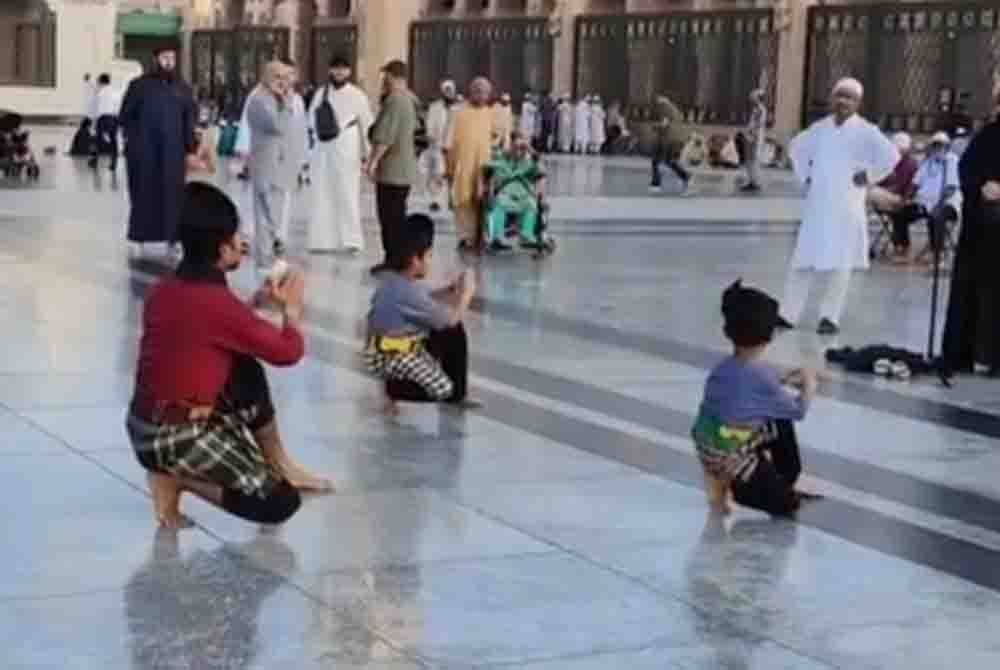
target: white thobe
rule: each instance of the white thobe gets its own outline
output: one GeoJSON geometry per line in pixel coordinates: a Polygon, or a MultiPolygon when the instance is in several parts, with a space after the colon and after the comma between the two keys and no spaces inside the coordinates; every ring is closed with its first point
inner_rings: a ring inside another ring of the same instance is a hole
{"type": "Polygon", "coordinates": [[[596,152],[603,146],[606,140],[606,113],[603,107],[599,105],[591,105],[589,124],[590,126],[590,145],[596,152]]]}
{"type": "Polygon", "coordinates": [[[822,119],[795,137],[789,145],[789,153],[796,175],[807,188],[784,304],[785,317],[794,323],[800,316],[808,296],[811,280],[804,271],[833,273],[821,310],[821,316],[837,323],[846,300],[850,270],[867,268],[869,264],[867,218],[865,204],[867,187],[854,185],[854,176],[859,172],[866,173],[868,183],[876,183],[890,175],[901,156],[895,146],[878,128],[856,114],[838,126],[832,116],[822,119]]]}
{"type": "MultiPolygon", "coordinates": [[[[241,156],[246,157],[249,151],[251,140],[251,134],[247,117],[247,107],[251,97],[263,90],[259,84],[248,95],[245,101],[238,130],[237,137],[234,147],[234,153],[241,156]]],[[[293,115],[300,118],[305,116],[306,112],[304,102],[301,96],[294,92],[291,96],[291,104],[293,115]]],[[[308,135],[305,135],[302,139],[308,151],[308,135]]]]}
{"type": "Polygon", "coordinates": [[[444,145],[448,132],[451,120],[451,107],[442,99],[438,99],[430,105],[426,119],[426,131],[428,142],[428,146],[421,156],[421,168],[425,172],[427,180],[427,192],[432,201],[440,206],[444,205],[444,178],[446,171],[444,151],[444,145]]]}
{"type": "Polygon", "coordinates": [[[530,141],[534,138],[538,127],[538,111],[536,105],[530,101],[525,101],[522,105],[519,121],[519,133],[530,141]]]}
{"type": "Polygon", "coordinates": [[[584,153],[588,149],[590,142],[590,103],[581,100],[575,107],[574,132],[575,136],[575,150],[580,153],[584,153]]]}
{"type": "Polygon", "coordinates": [[[329,85],[316,90],[309,112],[310,128],[315,129],[315,114],[327,95],[340,127],[340,133],[337,138],[328,142],[316,141],[311,161],[312,198],[308,224],[308,249],[312,251],[325,251],[364,248],[360,199],[362,159],[373,117],[369,100],[357,86],[348,83],[338,90],[329,85]]]}
{"type": "Polygon", "coordinates": [[[569,103],[561,103],[558,108],[558,133],[559,149],[564,153],[568,153],[572,150],[573,140],[574,119],[573,108],[569,103]]]}

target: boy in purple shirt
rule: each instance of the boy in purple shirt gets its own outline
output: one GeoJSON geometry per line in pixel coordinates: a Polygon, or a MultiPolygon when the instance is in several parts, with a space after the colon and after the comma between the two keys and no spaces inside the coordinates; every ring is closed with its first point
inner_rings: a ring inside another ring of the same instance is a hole
{"type": "Polygon", "coordinates": [[[726,335],[733,343],[735,352],[712,371],[706,383],[702,405],[693,432],[697,452],[705,473],[710,505],[719,512],[728,512],[728,494],[730,490],[738,503],[777,515],[790,515],[797,510],[802,499],[812,497],[794,490],[794,485],[802,469],[793,422],[803,420],[817,389],[817,374],[811,370],[796,370],[782,378],[775,369],[760,361],[780,319],[778,302],[766,294],[736,282],[725,291],[722,303],[726,335]],[[785,389],[787,385],[799,390],[796,395],[785,389]]]}

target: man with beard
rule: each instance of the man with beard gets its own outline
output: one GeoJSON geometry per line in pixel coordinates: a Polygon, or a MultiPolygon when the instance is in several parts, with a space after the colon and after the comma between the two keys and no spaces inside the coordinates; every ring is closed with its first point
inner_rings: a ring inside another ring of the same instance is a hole
{"type": "Polygon", "coordinates": [[[422,156],[427,182],[427,191],[431,201],[429,209],[433,212],[439,211],[445,198],[446,172],[444,145],[456,101],[456,87],[453,81],[445,80],[440,85],[441,97],[431,103],[427,113],[426,124],[426,132],[429,144],[422,156]]]}
{"type": "Polygon", "coordinates": [[[131,82],[123,98],[119,118],[126,140],[126,159],[131,210],[128,225],[128,241],[139,244],[165,241],[173,248],[177,240],[177,229],[184,186],[186,157],[194,147],[195,103],[190,88],[177,77],[177,48],[169,44],[155,51],[155,69],[131,82]]]}
{"type": "Polygon", "coordinates": [[[996,343],[1000,328],[1000,291],[995,271],[997,252],[1000,247],[1000,119],[1000,90],[994,94],[994,119],[977,133],[962,155],[959,165],[959,173],[962,196],[962,224],[952,276],[950,298],[942,346],[943,361],[952,372],[972,373],[977,363],[987,366],[992,377],[1000,374],[1000,352],[996,343]]]}
{"type": "Polygon", "coordinates": [[[460,250],[478,253],[481,222],[483,168],[492,156],[492,143],[495,115],[489,103],[493,85],[484,77],[477,77],[470,85],[469,104],[454,114],[447,146],[449,151],[449,161],[452,171],[452,199],[460,250]]]}
{"type": "Polygon", "coordinates": [[[368,144],[368,131],[374,120],[369,102],[364,93],[350,81],[353,69],[346,57],[338,55],[330,59],[329,82],[315,93],[309,111],[309,127],[315,142],[310,172],[313,181],[311,210],[308,227],[308,249],[313,252],[345,250],[355,254],[364,249],[360,199],[363,157],[368,144]]]}
{"type": "Polygon", "coordinates": [[[836,335],[840,330],[840,319],[845,305],[853,269],[867,269],[869,261],[866,197],[869,184],[877,183],[892,173],[900,158],[899,150],[877,127],[858,115],[864,88],[858,80],[847,78],[837,82],[832,91],[831,114],[793,138],[789,146],[789,153],[796,175],[807,189],[796,246],[790,265],[783,308],[783,327],[795,327],[801,317],[817,272],[826,275],[827,285],[820,309],[819,335],[836,335]]]}

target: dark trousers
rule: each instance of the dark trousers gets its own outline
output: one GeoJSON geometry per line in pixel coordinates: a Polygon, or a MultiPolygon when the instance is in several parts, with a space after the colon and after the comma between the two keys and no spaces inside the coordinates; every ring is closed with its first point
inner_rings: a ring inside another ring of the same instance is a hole
{"type": "Polygon", "coordinates": [[[671,169],[677,176],[681,180],[686,183],[690,180],[690,174],[677,161],[678,156],[672,151],[662,149],[654,153],[652,160],[652,170],[651,187],[660,187],[662,183],[661,166],[665,165],[671,169]]]}
{"type": "Polygon", "coordinates": [[[958,217],[956,209],[950,205],[945,205],[934,216],[921,205],[912,204],[906,206],[900,211],[892,215],[893,243],[897,248],[910,249],[910,227],[914,222],[926,218],[931,249],[937,252],[943,251],[943,244],[948,223],[956,221],[958,217]]]}
{"type": "Polygon", "coordinates": [[[733,497],[737,503],[775,515],[790,515],[798,508],[798,497],[794,491],[794,486],[802,470],[798,445],[794,425],[789,421],[775,421],[774,426],[777,437],[759,447],[761,459],[753,473],[746,481],[738,479],[732,482],[733,497]]]}
{"type": "MultiPolygon", "coordinates": [[[[453,394],[444,402],[459,403],[466,399],[468,374],[468,348],[467,335],[463,324],[459,323],[453,327],[431,332],[425,343],[426,351],[441,364],[443,370],[453,383],[453,394]]],[[[386,380],[386,395],[395,400],[409,402],[437,402],[423,387],[412,381],[386,380]]]]}
{"type": "Polygon", "coordinates": [[[95,136],[92,144],[91,165],[95,167],[99,156],[107,154],[110,158],[110,169],[116,170],[119,153],[118,130],[119,126],[117,116],[106,115],[96,119],[95,136]]]}
{"type": "MultiPolygon", "coordinates": [[[[242,356],[237,358],[218,403],[219,411],[251,417],[246,425],[253,433],[274,421],[275,413],[265,372],[262,365],[253,357],[242,356]]],[[[300,507],[302,502],[299,492],[286,481],[282,480],[272,487],[266,496],[247,495],[239,490],[223,487],[220,506],[228,512],[247,521],[264,524],[280,524],[292,517],[300,507]]],[[[149,471],[163,473],[156,463],[153,453],[148,451],[137,451],[136,455],[141,465],[149,471]]]]}
{"type": "Polygon", "coordinates": [[[377,214],[381,231],[382,243],[385,261],[391,257],[406,221],[407,211],[407,201],[411,186],[401,186],[377,183],[375,188],[377,214]]]}

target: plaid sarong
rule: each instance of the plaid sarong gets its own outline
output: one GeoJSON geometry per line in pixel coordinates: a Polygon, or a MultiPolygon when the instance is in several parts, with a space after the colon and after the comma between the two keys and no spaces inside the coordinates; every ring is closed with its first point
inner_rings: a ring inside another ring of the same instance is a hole
{"type": "Polygon", "coordinates": [[[127,417],[126,428],[135,451],[158,469],[175,476],[207,481],[251,496],[266,497],[282,478],[267,461],[248,426],[256,418],[256,407],[232,412],[216,412],[205,421],[171,425],[153,424],[131,414],[127,417]]]}
{"type": "Polygon", "coordinates": [[[714,476],[731,480],[738,480],[746,481],[754,472],[759,462],[760,457],[758,448],[777,437],[776,428],[770,422],[756,428],[741,428],[728,425],[715,417],[702,413],[697,418],[692,433],[697,454],[704,468],[714,476]]]}
{"type": "Polygon", "coordinates": [[[404,354],[387,354],[369,346],[362,354],[363,362],[370,373],[378,377],[388,380],[411,381],[423,388],[432,399],[445,400],[452,395],[454,387],[452,380],[446,374],[437,359],[424,349],[404,354]]]}

